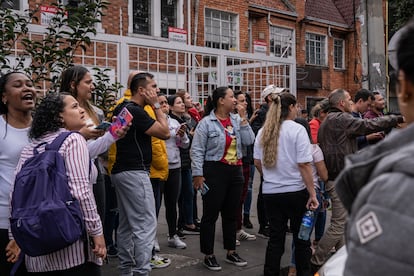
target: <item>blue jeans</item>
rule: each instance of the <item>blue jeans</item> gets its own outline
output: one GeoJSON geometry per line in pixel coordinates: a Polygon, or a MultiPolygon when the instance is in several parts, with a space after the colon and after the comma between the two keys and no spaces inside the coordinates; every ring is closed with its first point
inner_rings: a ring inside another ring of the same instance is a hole
{"type": "Polygon", "coordinates": [[[119,259],[120,263],[119,267],[121,276],[143,275],[149,275],[151,268],[150,263],[156,232],[157,225],[153,192],[148,172],[136,170],[112,174],[111,178],[116,189],[119,212],[118,243],[119,259]]]}

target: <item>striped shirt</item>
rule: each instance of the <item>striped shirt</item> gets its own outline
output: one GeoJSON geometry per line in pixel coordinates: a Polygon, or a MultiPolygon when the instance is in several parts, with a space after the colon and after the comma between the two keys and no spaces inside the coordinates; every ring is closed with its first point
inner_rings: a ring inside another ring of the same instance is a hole
{"type": "MultiPolygon", "coordinates": [[[[79,200],[85,223],[88,235],[92,237],[103,234],[102,225],[97,209],[92,190],[89,171],[90,159],[85,139],[80,134],[74,133],[66,138],[58,152],[64,157],[70,192],[75,198],[79,200]]],[[[83,241],[79,240],[69,246],[55,252],[49,254],[36,257],[25,256],[26,267],[29,272],[44,272],[58,270],[65,270],[85,263],[84,245],[83,241]]],[[[61,129],[60,131],[42,136],[40,139],[35,140],[24,148],[16,169],[16,173],[20,171],[22,166],[27,159],[33,156],[33,149],[39,144],[43,142],[51,143],[65,129],[61,129]]],[[[89,255],[88,260],[102,266],[102,259],[96,257],[89,245],[88,247],[89,255]]],[[[44,146],[40,146],[39,152],[44,151],[44,146]]]]}

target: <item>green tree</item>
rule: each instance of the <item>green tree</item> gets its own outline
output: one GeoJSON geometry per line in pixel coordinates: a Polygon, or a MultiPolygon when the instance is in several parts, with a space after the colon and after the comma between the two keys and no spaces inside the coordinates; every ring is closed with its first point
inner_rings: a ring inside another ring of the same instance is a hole
{"type": "Polygon", "coordinates": [[[391,38],[393,34],[401,28],[408,21],[413,17],[414,13],[414,0],[389,0],[389,36],[391,38]]]}
{"type": "MultiPolygon", "coordinates": [[[[2,71],[7,70],[22,70],[31,75],[35,85],[39,88],[45,88],[50,92],[58,91],[59,79],[62,71],[74,64],[75,53],[79,51],[86,51],[91,43],[91,39],[96,33],[95,25],[100,22],[109,3],[104,0],[78,0],[75,5],[64,5],[60,2],[49,4],[56,9],[56,12],[48,24],[41,40],[30,37],[29,32],[31,24],[38,22],[38,17],[40,14],[39,8],[32,10],[27,10],[21,13],[9,8],[4,8],[0,9],[0,42],[3,47],[0,47],[0,68],[2,71]],[[14,57],[17,62],[11,66],[9,57],[14,57]],[[22,46],[17,49],[20,51],[15,51],[18,43],[22,46]],[[25,65],[29,60],[30,66],[25,65]]],[[[109,84],[109,78],[105,77],[106,70],[103,70],[98,77],[100,88],[97,92],[109,90],[119,86],[119,84],[109,84]],[[101,88],[104,86],[108,88],[101,88]]],[[[0,0],[1,7],[5,7],[4,3],[9,0],[0,0]]]]}

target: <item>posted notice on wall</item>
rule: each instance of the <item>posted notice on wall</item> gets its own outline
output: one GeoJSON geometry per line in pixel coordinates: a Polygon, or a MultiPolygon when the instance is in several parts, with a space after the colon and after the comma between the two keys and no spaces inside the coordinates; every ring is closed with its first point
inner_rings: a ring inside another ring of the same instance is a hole
{"type": "MultiPolygon", "coordinates": [[[[51,6],[42,6],[40,7],[41,15],[41,25],[48,25],[50,24],[53,17],[55,17],[58,11],[57,7],[51,6]]],[[[65,17],[67,17],[67,12],[65,12],[65,17]]]]}
{"type": "Polygon", "coordinates": [[[253,45],[254,53],[258,53],[265,54],[267,53],[267,43],[263,41],[255,40],[254,39],[253,45]]]}
{"type": "Polygon", "coordinates": [[[173,27],[169,27],[168,29],[169,33],[169,41],[183,43],[187,44],[187,31],[183,29],[173,27]]]}

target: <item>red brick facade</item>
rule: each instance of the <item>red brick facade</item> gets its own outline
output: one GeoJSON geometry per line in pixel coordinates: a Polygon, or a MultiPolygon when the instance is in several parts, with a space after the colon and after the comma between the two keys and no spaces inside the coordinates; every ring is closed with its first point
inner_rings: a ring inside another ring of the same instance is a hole
{"type": "MultiPolygon", "coordinates": [[[[304,107],[306,97],[326,97],[334,88],[344,88],[353,93],[361,87],[361,69],[359,31],[359,23],[354,21],[355,16],[352,11],[351,0],[300,0],[235,0],[231,1],[213,0],[199,0],[198,13],[195,12],[196,7],[187,8],[188,0],[181,0],[183,15],[183,28],[190,31],[193,43],[196,38],[196,46],[205,47],[204,35],[205,9],[224,11],[236,15],[238,20],[238,32],[237,51],[248,53],[252,53],[252,41],[259,40],[267,43],[267,54],[269,55],[270,24],[294,30],[295,38],[296,65],[300,68],[309,68],[321,72],[322,77],[321,88],[297,89],[298,100],[304,107]],[[327,45],[326,50],[327,66],[311,66],[306,64],[306,32],[318,34],[325,36],[327,45]],[[334,38],[345,39],[345,54],[344,69],[334,69],[333,62],[333,48],[334,38]],[[188,28],[187,10],[191,10],[191,28],[188,28]],[[197,33],[193,32],[197,22],[197,33]],[[249,33],[249,24],[251,28],[249,33]]],[[[130,22],[128,9],[133,5],[127,0],[112,0],[102,19],[101,28],[105,34],[128,36],[130,22]]],[[[113,58],[116,50],[97,41],[93,48],[89,48],[83,62],[93,64],[93,62],[104,65],[116,66],[116,60],[100,61],[99,57],[107,57],[113,58]],[[98,57],[97,62],[91,60],[93,56],[98,57]]],[[[155,56],[150,52],[141,52],[137,49],[131,48],[129,55],[143,59],[147,56],[155,56]]],[[[46,5],[51,1],[29,0],[31,9],[36,5],[46,5]]],[[[162,61],[170,57],[170,53],[166,52],[157,57],[162,61]]],[[[128,63],[131,68],[137,68],[139,63],[132,61],[128,63]]],[[[168,65],[157,67],[157,70],[167,70],[168,65]]],[[[189,1],[193,5],[198,1],[189,1]]],[[[138,42],[142,35],[137,37],[138,42]]],[[[179,59],[176,63],[182,63],[179,59]]]]}

